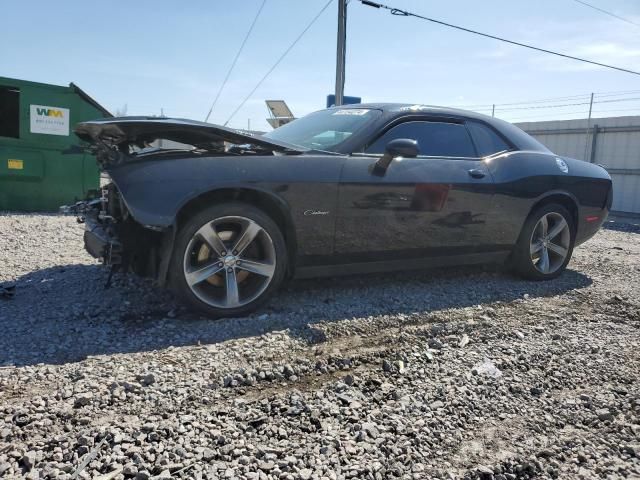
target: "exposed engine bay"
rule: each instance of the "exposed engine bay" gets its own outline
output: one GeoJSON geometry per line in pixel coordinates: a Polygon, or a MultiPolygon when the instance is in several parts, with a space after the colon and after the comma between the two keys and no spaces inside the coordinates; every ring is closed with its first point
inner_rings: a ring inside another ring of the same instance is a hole
{"type": "Polygon", "coordinates": [[[197,156],[205,154],[209,156],[260,155],[273,155],[279,153],[301,153],[304,149],[278,141],[264,138],[246,132],[200,122],[170,119],[141,117],[127,117],[120,119],[98,120],[79,124],[76,129],[76,134],[83,140],[90,144],[89,152],[95,156],[99,165],[102,170],[139,158],[176,155],[185,156],[197,156]]]}

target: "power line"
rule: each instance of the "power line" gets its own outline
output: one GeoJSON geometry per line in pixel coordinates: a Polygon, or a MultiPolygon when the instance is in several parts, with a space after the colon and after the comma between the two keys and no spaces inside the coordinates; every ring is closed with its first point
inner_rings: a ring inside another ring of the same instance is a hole
{"type": "Polygon", "coordinates": [[[427,21],[458,30],[496,40],[514,45],[549,54],[582,62],[620,71],[640,76],[640,72],[635,71],[582,58],[549,50],[523,43],[488,34],[428,17],[382,4],[367,0],[359,0],[364,5],[389,10],[392,15],[413,17],[427,21]]]}
{"type": "Polygon", "coordinates": [[[251,24],[229,69],[218,91],[214,100],[204,121],[207,122],[231,74],[248,39],[251,34],[256,23],[266,3],[266,0],[263,1],[254,18],[251,24]]]}
{"type": "MultiPolygon", "coordinates": [[[[594,108],[593,114],[609,113],[622,112],[636,112],[640,115],[640,108],[630,108],[628,109],[613,109],[595,110],[594,108]]],[[[532,118],[536,118],[547,117],[549,114],[534,114],[536,115],[531,115],[515,117],[507,117],[512,121],[520,121],[532,118]]],[[[584,115],[587,113],[584,111],[573,111],[569,112],[563,112],[559,115],[566,116],[580,115],[584,115]]],[[[547,121],[552,121],[563,120],[558,118],[552,118],[547,121]]],[[[535,120],[538,121],[546,121],[544,120],[535,120]]],[[[603,118],[601,117],[593,117],[596,118],[603,118]]]]}
{"type": "Polygon", "coordinates": [[[637,23],[626,18],[620,16],[612,12],[608,11],[586,2],[581,0],[572,0],[585,6],[617,19],[633,25],[640,28],[640,24],[637,23]]]}
{"type": "MultiPolygon", "coordinates": [[[[530,115],[514,117],[508,117],[510,122],[520,121],[532,118],[537,118],[548,117],[548,114],[537,114],[533,115],[530,115]]],[[[585,116],[586,112],[583,110],[581,111],[563,112],[560,116],[565,116],[581,115],[585,116]]],[[[553,121],[560,120],[557,118],[551,118],[547,120],[536,120],[539,121],[553,121]]]]}
{"type": "MultiPolygon", "coordinates": [[[[591,103],[588,101],[584,102],[574,103],[569,103],[549,105],[536,105],[532,106],[500,108],[499,110],[502,112],[508,111],[523,110],[537,109],[558,108],[573,106],[588,105],[591,103]]],[[[608,100],[594,101],[593,104],[610,103],[614,103],[632,101],[639,101],[640,97],[633,98],[611,99],[608,100]]]]}
{"type": "MultiPolygon", "coordinates": [[[[623,112],[632,111],[640,113],[640,105],[632,108],[628,108],[600,109],[597,105],[617,102],[634,101],[640,101],[640,98],[629,98],[627,99],[616,99],[610,100],[594,101],[593,106],[593,112],[598,114],[608,112],[623,112]]],[[[552,113],[542,113],[533,115],[519,116],[514,119],[511,118],[512,121],[521,119],[547,117],[552,113]]],[[[586,112],[582,111],[571,111],[569,112],[562,112],[558,115],[565,116],[583,114],[586,112]]],[[[505,109],[500,111],[503,112],[510,118],[509,112],[505,111],[510,109],[505,109]]],[[[557,118],[553,119],[557,121],[557,118]]]]}
{"type": "Polygon", "coordinates": [[[630,90],[628,91],[606,92],[595,92],[595,94],[599,97],[604,97],[621,96],[640,93],[640,90],[630,90]]]}
{"type": "MultiPolygon", "coordinates": [[[[544,98],[527,101],[521,101],[505,103],[487,104],[454,105],[455,108],[478,109],[491,111],[492,107],[498,107],[516,105],[523,105],[540,104],[561,101],[577,100],[582,99],[588,99],[590,96],[589,92],[584,94],[569,96],[544,98]]],[[[598,98],[617,97],[627,95],[640,93],[640,90],[629,90],[625,91],[616,91],[594,92],[598,98]]]]}
{"type": "Polygon", "coordinates": [[[539,105],[535,106],[517,107],[501,108],[498,110],[503,111],[528,110],[533,109],[559,108],[571,106],[587,105],[591,102],[580,102],[578,103],[570,103],[550,105],[539,105]]]}
{"type": "MultiPolygon", "coordinates": [[[[512,102],[506,103],[484,104],[451,105],[454,108],[473,108],[490,109],[495,106],[495,107],[516,105],[524,105],[548,103],[556,101],[560,101],[577,100],[585,98],[589,98],[590,94],[582,94],[578,95],[559,97],[553,97],[524,101],[512,102]]],[[[625,92],[622,94],[633,93],[637,93],[635,92],[625,92]]]]}
{"type": "Polygon", "coordinates": [[[632,98],[614,99],[598,101],[594,102],[594,104],[599,103],[613,103],[629,101],[636,101],[640,100],[640,97],[635,97],[637,98],[632,98]]]}
{"type": "Polygon", "coordinates": [[[261,79],[229,117],[224,124],[225,127],[235,115],[244,105],[267,78],[275,69],[300,40],[330,5],[334,0],[329,0],[320,10],[315,16],[296,38],[261,79]]]}
{"type": "Polygon", "coordinates": [[[615,109],[611,109],[597,110],[597,112],[594,108],[594,113],[612,112],[616,112],[633,111],[640,113],[640,109],[636,107],[636,108],[615,109]]]}
{"type": "Polygon", "coordinates": [[[508,106],[515,105],[532,104],[551,103],[549,102],[559,101],[576,100],[584,98],[588,98],[590,94],[580,94],[582,95],[577,95],[562,97],[548,98],[529,101],[512,102],[508,103],[499,104],[495,104],[497,108],[497,106],[508,106]]]}
{"type": "Polygon", "coordinates": [[[556,101],[561,101],[576,100],[590,97],[589,94],[578,95],[561,97],[553,97],[549,98],[539,99],[528,101],[522,101],[506,103],[496,104],[480,104],[468,105],[456,106],[456,108],[472,108],[485,107],[485,109],[491,109],[495,105],[495,107],[517,105],[525,105],[543,103],[548,103],[556,101]]]}
{"type": "Polygon", "coordinates": [[[493,105],[491,108],[467,108],[477,112],[507,112],[523,110],[543,110],[549,108],[562,108],[572,106],[589,105],[589,102],[579,102],[577,103],[568,103],[548,105],[536,106],[515,107],[503,108],[498,108],[497,103],[494,111],[493,105]]]}

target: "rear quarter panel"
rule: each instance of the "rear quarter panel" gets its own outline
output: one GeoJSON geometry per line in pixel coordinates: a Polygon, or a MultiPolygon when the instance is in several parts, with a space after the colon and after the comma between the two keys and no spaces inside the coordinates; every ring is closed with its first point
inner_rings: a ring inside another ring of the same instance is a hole
{"type": "Polygon", "coordinates": [[[581,243],[597,232],[608,214],[607,197],[611,188],[611,180],[607,172],[601,167],[582,161],[566,158],[543,152],[511,152],[491,159],[487,162],[496,184],[495,208],[493,222],[495,226],[494,232],[496,244],[514,244],[528,215],[537,203],[552,195],[563,195],[573,200],[577,206],[577,221],[576,244],[581,243]],[[569,167],[567,174],[561,171],[556,160],[560,157],[569,167]],[[588,222],[584,219],[598,216],[597,220],[588,222]]]}

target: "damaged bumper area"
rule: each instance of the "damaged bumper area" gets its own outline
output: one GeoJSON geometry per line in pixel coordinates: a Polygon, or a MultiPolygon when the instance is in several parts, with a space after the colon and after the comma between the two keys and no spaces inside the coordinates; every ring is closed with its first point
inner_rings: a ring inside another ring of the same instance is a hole
{"type": "Polygon", "coordinates": [[[86,251],[94,257],[101,260],[108,265],[120,265],[122,262],[121,252],[122,254],[122,246],[118,239],[114,235],[110,234],[107,228],[99,223],[93,218],[87,218],[85,222],[84,242],[86,251]]]}
{"type": "Polygon", "coordinates": [[[85,225],[84,238],[85,250],[93,257],[100,260],[106,265],[122,265],[122,246],[116,230],[117,219],[109,214],[109,203],[110,191],[116,189],[111,184],[102,189],[100,198],[92,200],[78,202],[71,206],[64,206],[60,208],[61,213],[77,215],[77,222],[85,225]]]}
{"type": "Polygon", "coordinates": [[[72,206],[61,207],[61,212],[77,215],[77,221],[85,225],[84,236],[85,249],[91,256],[99,260],[106,266],[110,266],[112,271],[133,272],[144,277],[152,277],[160,286],[165,283],[173,239],[172,228],[162,230],[146,228],[135,221],[128,211],[115,185],[111,183],[102,188],[100,198],[88,201],[79,202],[72,206]]]}

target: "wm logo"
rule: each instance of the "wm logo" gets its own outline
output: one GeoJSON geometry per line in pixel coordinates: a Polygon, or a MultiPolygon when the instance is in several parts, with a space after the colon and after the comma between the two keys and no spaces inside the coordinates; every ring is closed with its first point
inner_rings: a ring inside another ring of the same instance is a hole
{"type": "Polygon", "coordinates": [[[41,116],[54,117],[58,117],[62,118],[64,116],[62,111],[60,110],[51,109],[43,108],[37,108],[37,115],[41,116]]]}

